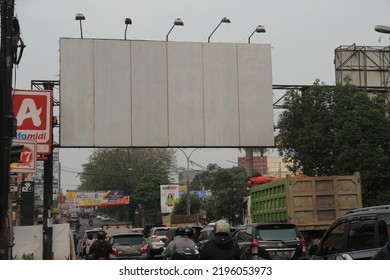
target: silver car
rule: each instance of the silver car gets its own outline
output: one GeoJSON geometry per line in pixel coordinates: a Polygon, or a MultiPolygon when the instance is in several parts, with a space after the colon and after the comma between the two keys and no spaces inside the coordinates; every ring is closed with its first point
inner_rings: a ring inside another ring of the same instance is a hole
{"type": "Polygon", "coordinates": [[[142,260],[146,260],[147,256],[146,244],[143,233],[119,233],[111,235],[108,240],[112,247],[112,253],[110,257],[111,260],[122,260],[127,259],[142,260]]]}

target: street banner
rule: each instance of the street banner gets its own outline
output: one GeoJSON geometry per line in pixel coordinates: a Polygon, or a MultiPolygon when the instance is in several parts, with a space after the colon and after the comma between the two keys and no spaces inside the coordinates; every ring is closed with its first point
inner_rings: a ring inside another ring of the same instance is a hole
{"type": "Polygon", "coordinates": [[[66,192],[66,203],[81,207],[100,206],[109,206],[122,205],[129,204],[130,200],[130,196],[124,196],[123,190],[110,190],[106,191],[87,192],[69,191],[66,192]]]}

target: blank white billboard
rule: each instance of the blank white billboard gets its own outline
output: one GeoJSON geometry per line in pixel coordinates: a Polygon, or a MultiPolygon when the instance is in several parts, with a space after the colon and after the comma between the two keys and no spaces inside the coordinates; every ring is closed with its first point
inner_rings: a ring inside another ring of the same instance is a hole
{"type": "Polygon", "coordinates": [[[274,139],[272,91],[271,47],[267,44],[199,43],[188,42],[142,41],[60,38],[60,147],[255,147],[274,146],[274,139]]]}

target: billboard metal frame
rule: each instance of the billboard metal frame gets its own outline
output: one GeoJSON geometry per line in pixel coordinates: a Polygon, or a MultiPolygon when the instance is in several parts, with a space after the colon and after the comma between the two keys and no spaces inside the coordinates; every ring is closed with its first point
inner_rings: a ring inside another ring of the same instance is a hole
{"type": "Polygon", "coordinates": [[[343,45],[335,49],[335,72],[336,84],[346,84],[350,80],[354,85],[373,89],[377,90],[383,88],[388,88],[390,80],[390,46],[385,47],[369,46],[359,46],[353,44],[349,46],[343,45]]]}

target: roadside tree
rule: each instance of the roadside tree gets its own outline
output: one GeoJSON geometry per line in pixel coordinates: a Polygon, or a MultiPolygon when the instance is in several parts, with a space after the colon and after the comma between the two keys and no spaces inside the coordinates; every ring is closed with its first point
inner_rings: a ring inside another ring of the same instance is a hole
{"type": "Polygon", "coordinates": [[[288,164],[288,168],[296,174],[301,173],[313,176],[342,175],[350,175],[357,171],[361,173],[363,190],[363,205],[368,206],[388,203],[390,196],[390,128],[389,107],[383,95],[379,93],[371,96],[353,85],[338,85],[334,87],[324,85],[317,82],[312,86],[302,91],[291,90],[285,97],[285,110],[281,115],[277,125],[278,131],[276,138],[276,144],[280,154],[288,164]]]}
{"type": "Polygon", "coordinates": [[[132,195],[133,203],[141,214],[141,224],[147,225],[150,224],[162,224],[161,205],[160,185],[164,185],[169,184],[168,178],[155,175],[147,175],[141,180],[135,188],[132,195]]]}
{"type": "Polygon", "coordinates": [[[247,193],[247,178],[244,168],[232,168],[230,169],[220,169],[215,175],[211,189],[212,196],[207,201],[207,216],[209,220],[217,220],[223,218],[227,219],[232,224],[238,224],[242,222],[243,206],[243,200],[247,193]]]}

